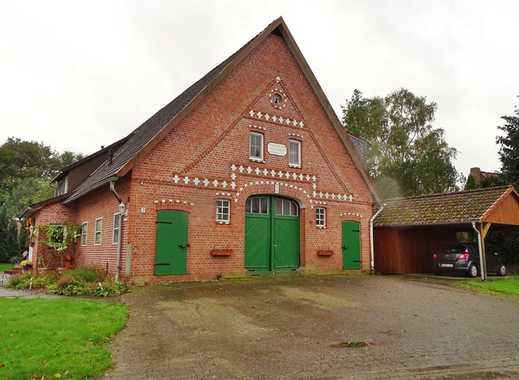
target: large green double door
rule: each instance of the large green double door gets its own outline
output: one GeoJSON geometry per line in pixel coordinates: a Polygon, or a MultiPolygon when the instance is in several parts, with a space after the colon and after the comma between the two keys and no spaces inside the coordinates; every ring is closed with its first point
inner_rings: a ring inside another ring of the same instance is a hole
{"type": "Polygon", "coordinates": [[[248,270],[252,272],[285,271],[295,270],[299,267],[300,247],[300,232],[299,207],[296,201],[280,197],[264,195],[251,197],[246,201],[245,265],[248,270]]]}

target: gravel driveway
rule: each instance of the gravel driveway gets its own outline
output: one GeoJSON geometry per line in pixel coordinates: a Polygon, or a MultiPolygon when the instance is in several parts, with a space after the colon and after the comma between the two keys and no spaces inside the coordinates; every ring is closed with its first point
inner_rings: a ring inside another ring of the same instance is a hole
{"type": "Polygon", "coordinates": [[[344,276],[272,278],[148,287],[137,289],[123,298],[130,305],[130,318],[127,328],[117,336],[113,346],[116,367],[105,379],[360,379],[367,378],[486,379],[519,378],[519,299],[477,294],[450,286],[410,278],[354,275],[344,276]]]}

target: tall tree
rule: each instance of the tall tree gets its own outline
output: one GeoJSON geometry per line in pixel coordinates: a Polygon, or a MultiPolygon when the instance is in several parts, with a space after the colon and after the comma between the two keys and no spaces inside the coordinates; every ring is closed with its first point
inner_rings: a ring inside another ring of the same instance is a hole
{"type": "Polygon", "coordinates": [[[81,158],[81,155],[68,151],[60,153],[41,143],[30,141],[24,141],[17,138],[10,138],[0,146],[0,262],[18,254],[21,247],[21,244],[17,236],[17,228],[13,219],[25,208],[31,204],[51,197],[53,193],[52,178],[64,167],[81,158]]]}
{"type": "Polygon", "coordinates": [[[30,141],[26,141],[16,138],[8,138],[7,142],[0,146],[0,205],[6,205],[6,212],[10,218],[29,204],[50,197],[52,193],[51,179],[64,167],[82,157],[82,155],[67,151],[60,153],[41,143],[30,141]]]}
{"type": "Polygon", "coordinates": [[[19,255],[21,250],[17,236],[17,229],[16,225],[13,221],[9,219],[6,208],[0,205],[0,263],[4,262],[8,262],[11,258],[19,255]]]}
{"type": "Polygon", "coordinates": [[[503,135],[496,138],[496,142],[500,147],[499,154],[502,165],[502,173],[508,183],[519,184],[519,107],[516,107],[513,115],[500,117],[505,121],[503,125],[497,128],[503,132],[503,135]]]}
{"type": "Polygon", "coordinates": [[[343,107],[343,123],[348,130],[365,138],[371,143],[366,159],[369,173],[374,179],[383,197],[403,196],[435,192],[440,192],[455,189],[459,174],[452,163],[457,151],[446,143],[443,129],[431,127],[437,106],[434,102],[428,102],[426,98],[417,96],[406,89],[401,89],[384,97],[364,98],[360,90],[355,90],[352,96],[343,107]]]}

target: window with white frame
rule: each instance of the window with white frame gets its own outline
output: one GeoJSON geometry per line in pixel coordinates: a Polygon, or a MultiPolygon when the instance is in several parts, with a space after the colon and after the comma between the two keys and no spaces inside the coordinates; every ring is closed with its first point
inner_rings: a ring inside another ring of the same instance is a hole
{"type": "Polygon", "coordinates": [[[56,185],[55,194],[57,196],[65,194],[68,192],[68,176],[65,176],[65,177],[59,180],[56,185]]]}
{"type": "Polygon", "coordinates": [[[98,245],[102,244],[102,232],[103,218],[101,217],[95,219],[94,241],[95,246],[96,245],[98,245]]]}
{"type": "Polygon", "coordinates": [[[83,222],[81,225],[81,231],[80,244],[83,246],[87,245],[87,243],[88,237],[87,239],[88,233],[88,222],[83,222]]]}
{"type": "Polygon", "coordinates": [[[288,142],[288,150],[289,162],[289,166],[294,167],[301,167],[301,143],[299,140],[289,139],[288,142]]]}
{"type": "Polygon", "coordinates": [[[267,197],[259,196],[255,196],[248,198],[246,202],[246,211],[247,213],[258,214],[268,214],[268,199],[267,197]]]}
{"type": "Polygon", "coordinates": [[[316,226],[319,228],[325,228],[326,226],[326,208],[320,207],[316,207],[315,211],[316,213],[316,226]]]}
{"type": "Polygon", "coordinates": [[[230,221],[230,200],[226,199],[219,199],[217,200],[216,201],[216,221],[219,223],[223,223],[228,224],[230,221]]]}
{"type": "Polygon", "coordinates": [[[264,137],[262,133],[255,132],[251,132],[249,136],[249,159],[256,161],[263,161],[264,155],[264,137]]]}
{"type": "Polygon", "coordinates": [[[297,202],[294,201],[289,199],[281,198],[275,198],[276,206],[276,214],[280,216],[298,216],[299,214],[299,208],[297,202]]]}
{"type": "Polygon", "coordinates": [[[115,213],[113,216],[113,238],[112,243],[114,244],[118,244],[120,239],[121,227],[121,223],[122,217],[121,213],[115,213]]]}

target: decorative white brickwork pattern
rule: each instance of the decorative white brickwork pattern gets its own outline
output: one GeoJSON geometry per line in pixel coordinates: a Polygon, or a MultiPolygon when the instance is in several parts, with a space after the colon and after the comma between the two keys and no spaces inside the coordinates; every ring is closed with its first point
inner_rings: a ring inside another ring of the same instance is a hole
{"type": "Polygon", "coordinates": [[[304,128],[304,121],[295,119],[287,118],[282,117],[284,116],[277,115],[270,113],[258,111],[250,110],[248,114],[250,118],[269,122],[277,124],[282,125],[293,127],[304,128]]]}
{"type": "Polygon", "coordinates": [[[192,206],[196,205],[192,202],[188,202],[187,200],[173,199],[162,199],[160,200],[155,200],[153,201],[155,205],[159,205],[160,204],[164,205],[169,204],[169,205],[174,204],[179,204],[192,206]]]}
{"type": "Polygon", "coordinates": [[[267,128],[264,127],[251,124],[249,124],[248,127],[252,129],[262,130],[263,131],[267,131],[267,128]]]}
{"type": "Polygon", "coordinates": [[[268,178],[269,181],[262,180],[249,182],[245,183],[262,184],[274,184],[278,183],[281,186],[286,186],[303,191],[306,197],[314,202],[323,202],[318,204],[327,204],[327,201],[352,202],[353,198],[352,194],[342,194],[330,192],[317,191],[317,176],[312,174],[289,171],[278,170],[248,165],[232,164],[230,167],[230,180],[213,179],[175,175],[171,177],[171,181],[177,185],[188,185],[202,188],[219,189],[233,191],[238,191],[235,195],[235,200],[237,199],[243,187],[238,188],[237,179],[237,175],[248,176],[256,176],[268,178]],[[287,182],[280,181],[297,181],[311,184],[312,188],[311,192],[287,182]]]}
{"type": "Polygon", "coordinates": [[[274,193],[277,186],[281,187],[282,186],[299,191],[303,194],[303,197],[306,197],[311,205],[312,210],[313,208],[313,201],[308,191],[301,187],[296,185],[285,182],[276,181],[270,180],[258,180],[256,181],[250,181],[246,183],[239,187],[236,193],[234,198],[234,202],[238,202],[240,195],[243,191],[249,187],[253,186],[270,185],[274,186],[273,193],[274,193]]]}
{"type": "Polygon", "coordinates": [[[235,164],[231,164],[231,172],[236,172],[240,174],[245,174],[263,176],[271,178],[281,178],[301,181],[304,182],[316,182],[317,178],[315,175],[278,170],[251,166],[247,166],[235,164]]]}

